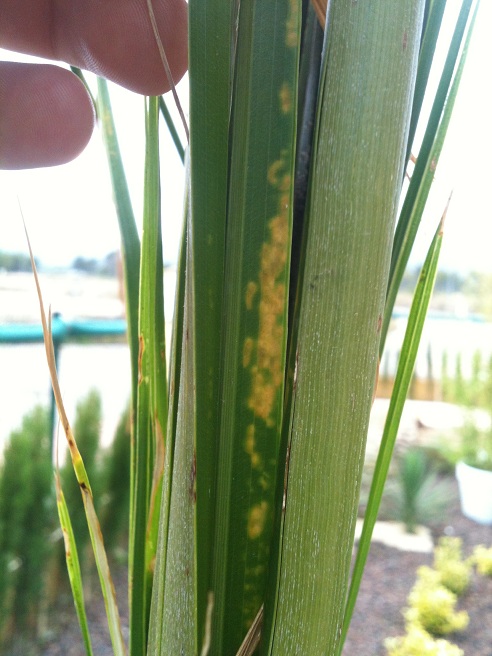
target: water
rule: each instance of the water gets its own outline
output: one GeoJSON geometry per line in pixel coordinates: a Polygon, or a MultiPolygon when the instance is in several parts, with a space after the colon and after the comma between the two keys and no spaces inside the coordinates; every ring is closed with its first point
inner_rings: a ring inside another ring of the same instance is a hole
{"type": "MultiPolygon", "coordinates": [[[[76,404],[93,388],[97,389],[101,394],[103,419],[101,429],[101,440],[103,445],[110,443],[118,422],[130,396],[130,367],[129,350],[127,344],[103,344],[89,345],[67,344],[60,349],[59,362],[59,379],[65,406],[70,422],[74,421],[76,404]]],[[[27,345],[0,345],[0,449],[13,429],[20,427],[23,416],[37,404],[49,405],[51,388],[43,344],[31,344],[27,345]]]]}
{"type": "MultiPolygon", "coordinates": [[[[60,384],[65,406],[70,422],[74,422],[76,404],[94,387],[101,394],[103,419],[101,429],[101,441],[104,446],[111,442],[116,427],[130,397],[130,359],[128,346],[123,343],[73,344],[67,343],[60,348],[58,367],[60,384]]],[[[51,402],[51,387],[43,344],[24,344],[20,345],[0,344],[0,454],[11,431],[20,427],[24,415],[38,404],[49,406],[51,402]]],[[[121,317],[124,306],[119,296],[118,279],[95,278],[72,272],[68,274],[43,276],[42,285],[46,304],[61,312],[64,319],[75,317],[99,317],[112,318],[121,317]]],[[[10,274],[0,272],[0,322],[5,323],[37,323],[39,319],[38,303],[31,274],[10,274]]],[[[164,289],[166,325],[166,345],[168,358],[171,326],[169,321],[173,314],[176,271],[166,267],[164,274],[164,289]]]]}
{"type": "MultiPolygon", "coordinates": [[[[61,388],[69,418],[73,423],[76,405],[93,387],[99,390],[102,399],[103,421],[101,429],[102,444],[107,445],[111,441],[117,424],[130,395],[130,363],[128,346],[124,344],[108,344],[82,345],[68,344],[61,347],[59,359],[59,373],[61,388]]],[[[50,403],[50,384],[43,345],[0,345],[0,449],[12,430],[20,426],[23,415],[36,405],[50,403]]],[[[478,349],[486,359],[492,355],[492,324],[481,322],[451,319],[430,318],[425,326],[416,366],[416,372],[419,377],[426,378],[428,374],[428,349],[432,350],[432,375],[439,380],[443,353],[447,352],[449,365],[448,373],[452,375],[456,356],[461,353],[463,374],[470,375],[473,355],[478,349]]],[[[393,376],[407,321],[403,318],[398,318],[392,324],[387,340],[387,348],[380,370],[393,376]]]]}

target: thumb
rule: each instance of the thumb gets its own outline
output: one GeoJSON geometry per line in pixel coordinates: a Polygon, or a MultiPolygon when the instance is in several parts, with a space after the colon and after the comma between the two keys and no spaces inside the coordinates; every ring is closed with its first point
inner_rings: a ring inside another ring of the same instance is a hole
{"type": "Polygon", "coordinates": [[[74,159],[86,146],[91,136],[94,124],[94,110],[88,94],[81,81],[68,70],[53,65],[39,64],[25,64],[9,62],[0,62],[0,168],[8,169],[32,168],[62,164],[74,159]]]}

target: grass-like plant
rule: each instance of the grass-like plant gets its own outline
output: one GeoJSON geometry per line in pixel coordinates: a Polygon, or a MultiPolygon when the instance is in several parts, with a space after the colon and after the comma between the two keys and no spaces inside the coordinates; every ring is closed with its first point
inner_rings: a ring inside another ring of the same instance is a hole
{"type": "MultiPolygon", "coordinates": [[[[350,590],[348,585],[365,441],[381,352],[395,297],[412,246],[442,146],[462,70],[472,1],[463,3],[425,135],[394,237],[396,215],[445,2],[429,2],[329,2],[272,1],[190,0],[189,9],[190,142],[186,157],[188,176],[170,364],[166,364],[158,133],[161,104],[156,97],[146,100],[146,158],[142,241],[138,236],[121,163],[105,82],[98,82],[98,113],[106,140],[122,236],[132,368],[133,442],[130,491],[130,624],[129,651],[133,655],[340,654],[351,615],[434,280],[442,235],[439,225],[417,286],[350,590]]],[[[57,400],[83,498],[105,598],[115,655],[126,652],[89,482],[64,409],[55,374],[48,320],[43,313],[47,350],[57,400]]]]}
{"type": "Polygon", "coordinates": [[[392,517],[403,522],[408,533],[414,533],[418,524],[425,524],[441,516],[448,504],[451,490],[448,481],[439,478],[433,467],[425,449],[417,447],[409,447],[400,454],[397,460],[397,470],[393,479],[389,479],[385,491],[385,502],[392,517]]]}

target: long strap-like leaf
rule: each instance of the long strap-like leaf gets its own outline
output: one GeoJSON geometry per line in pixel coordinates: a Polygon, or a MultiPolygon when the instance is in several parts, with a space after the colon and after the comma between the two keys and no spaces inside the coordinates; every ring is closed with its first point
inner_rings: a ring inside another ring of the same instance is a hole
{"type": "Polygon", "coordinates": [[[443,221],[441,221],[430,247],[418,281],[411,308],[404,340],[402,345],[398,367],[388,413],[386,420],[366,510],[364,523],[352,576],[342,630],[341,648],[346,637],[355,604],[370,546],[372,532],[375,524],[399,426],[403,408],[411,381],[425,319],[434,284],[442,240],[442,229],[443,221]]]}
{"type": "Polygon", "coordinates": [[[222,405],[217,477],[217,502],[213,578],[214,608],[211,654],[220,655],[236,652],[263,602],[273,522],[276,474],[283,408],[288,308],[288,294],[293,191],[298,57],[300,34],[300,7],[298,1],[276,0],[267,3],[260,0],[242,4],[239,19],[231,129],[231,152],[224,294],[223,353],[221,401],[222,405]]]}
{"type": "Polygon", "coordinates": [[[163,268],[161,231],[158,127],[159,111],[157,98],[153,97],[147,100],[146,125],[146,151],[144,217],[139,300],[139,344],[137,406],[134,443],[135,475],[133,490],[134,515],[131,529],[130,552],[131,570],[130,640],[131,652],[139,655],[146,651],[153,571],[156,549],[158,518],[164,461],[165,435],[167,420],[167,394],[163,290],[163,268]]]}
{"type": "Polygon", "coordinates": [[[413,246],[437,167],[452,113],[466,59],[478,5],[476,4],[472,20],[467,31],[469,15],[474,0],[464,0],[454,32],[441,78],[414,171],[403,204],[395,233],[386,303],[381,332],[380,355],[382,354],[393,309],[397,295],[413,246]]]}
{"type": "Polygon", "coordinates": [[[189,248],[193,249],[194,307],[193,311],[195,362],[194,369],[196,393],[195,443],[196,455],[196,501],[197,629],[201,641],[205,631],[208,598],[211,582],[211,563],[214,527],[215,497],[215,478],[220,409],[219,394],[223,293],[229,153],[229,124],[231,104],[237,0],[189,0],[189,49],[191,190],[190,204],[192,219],[189,248]]]}
{"type": "Polygon", "coordinates": [[[85,607],[82,579],[77,547],[73,531],[70,515],[60,483],[60,479],[58,470],[55,475],[55,483],[58,513],[63,534],[67,567],[74,603],[82,635],[87,656],[92,656],[93,652],[85,607]]]}
{"type": "Polygon", "coordinates": [[[319,97],[318,120],[308,204],[308,228],[300,307],[291,416],[285,420],[289,429],[288,473],[280,482],[284,496],[279,553],[271,568],[277,574],[277,593],[265,608],[263,654],[334,654],[338,646],[348,579],[364,449],[376,372],[379,337],[389,261],[393,223],[398,201],[424,3],[395,3],[388,0],[360,3],[331,0],[327,22],[319,97]]]}
{"type": "Polygon", "coordinates": [[[47,320],[39,281],[31,247],[28,239],[29,250],[39,303],[46,355],[56,404],[62,427],[65,433],[72,462],[83,500],[86,517],[105,605],[108,624],[113,650],[115,656],[126,656],[126,647],[123,638],[115,591],[110,571],[99,522],[95,509],[91,488],[87,473],[67,416],[64,405],[57,375],[53,343],[51,332],[51,317],[47,320]]]}

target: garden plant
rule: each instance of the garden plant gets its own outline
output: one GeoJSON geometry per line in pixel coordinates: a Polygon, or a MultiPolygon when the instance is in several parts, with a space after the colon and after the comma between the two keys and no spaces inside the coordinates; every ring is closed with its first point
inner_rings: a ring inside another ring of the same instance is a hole
{"type": "Polygon", "coordinates": [[[464,652],[459,647],[439,636],[462,631],[468,627],[469,616],[466,610],[456,611],[455,607],[459,597],[465,594],[472,580],[472,569],[474,564],[478,574],[486,575],[491,573],[492,550],[480,545],[474,548],[472,556],[464,559],[462,552],[462,542],[460,538],[441,537],[434,550],[433,568],[425,566],[419,567],[417,571],[417,580],[408,597],[408,607],[403,610],[407,633],[403,636],[393,637],[385,639],[385,645],[388,656],[462,656],[464,652]]]}
{"type": "Polygon", "coordinates": [[[440,479],[426,450],[418,447],[408,447],[396,458],[397,470],[393,478],[388,478],[382,503],[387,507],[387,513],[393,518],[403,522],[407,533],[415,533],[419,524],[425,524],[441,516],[448,505],[451,491],[447,480],[440,479]]]}
{"type": "MultiPolygon", "coordinates": [[[[118,147],[106,83],[98,80],[96,106],[107,147],[121,231],[127,294],[128,335],[131,350],[133,430],[130,493],[129,560],[129,651],[131,655],[340,654],[353,610],[435,274],[442,235],[440,220],[416,289],[368,505],[365,524],[350,585],[351,558],[368,421],[376,385],[378,365],[395,300],[436,168],[463,68],[475,4],[463,1],[408,190],[404,181],[445,4],[439,0],[353,2],[331,0],[327,9],[322,2],[189,0],[189,146],[179,143],[179,130],[171,128],[187,169],[183,237],[179,262],[170,364],[165,359],[162,241],[168,216],[162,216],[158,134],[161,113],[169,123],[169,112],[161,98],[146,98],[146,150],[143,233],[139,239],[118,147]],[[395,221],[403,187],[405,194],[396,230],[395,221]]],[[[56,378],[48,323],[41,301],[48,358],[58,407],[82,495],[103,590],[114,654],[127,653],[89,480],[67,417],[56,378]]],[[[58,505],[66,539],[69,569],[87,653],[93,653],[84,608],[80,573],[67,505],[58,485],[58,505]]],[[[160,45],[150,0],[149,17],[160,45]]]]}
{"type": "Polygon", "coordinates": [[[492,547],[487,548],[483,545],[477,545],[474,550],[472,560],[476,567],[477,572],[482,575],[487,576],[492,576],[492,547]]]}

